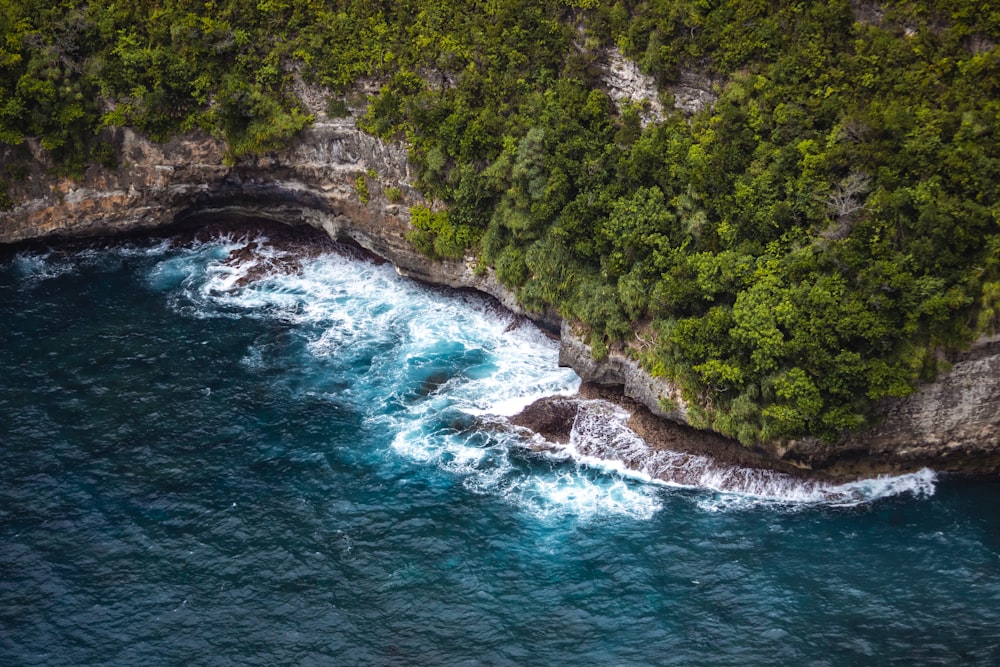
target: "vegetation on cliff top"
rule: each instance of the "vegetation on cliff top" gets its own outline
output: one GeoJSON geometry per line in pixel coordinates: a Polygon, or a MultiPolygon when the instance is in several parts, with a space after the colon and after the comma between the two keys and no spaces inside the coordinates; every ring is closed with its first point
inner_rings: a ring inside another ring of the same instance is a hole
{"type": "MultiPolygon", "coordinates": [[[[458,257],[473,251],[532,309],[552,309],[585,325],[596,353],[623,345],[654,373],[676,380],[693,406],[692,421],[747,441],[814,434],[829,438],[863,423],[874,400],[906,394],[937,371],[945,354],[1000,325],[1000,10],[978,1],[790,1],[405,0],[396,2],[262,0],[258,3],[127,0],[83,3],[0,0],[0,142],[14,145],[35,136],[69,173],[109,157],[95,137],[101,126],[129,124],[156,138],[195,128],[227,138],[233,156],[279,147],[310,121],[292,91],[295,77],[331,88],[338,103],[360,76],[385,82],[361,122],[371,133],[408,140],[424,192],[448,204],[447,213],[415,210],[413,244],[434,257],[458,257]],[[669,109],[671,86],[689,71],[713,80],[716,102],[689,117],[677,112],[645,125],[639,107],[618,108],[600,88],[601,57],[613,44],[657,79],[669,109]]],[[[16,178],[14,164],[0,178],[16,178]]]]}

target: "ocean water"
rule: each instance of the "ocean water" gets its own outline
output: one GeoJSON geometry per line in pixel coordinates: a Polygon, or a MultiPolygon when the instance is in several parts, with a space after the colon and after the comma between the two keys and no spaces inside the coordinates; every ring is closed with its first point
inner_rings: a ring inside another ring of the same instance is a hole
{"type": "Polygon", "coordinates": [[[541,453],[504,421],[539,396],[576,393],[579,379],[556,364],[557,343],[478,296],[427,288],[399,278],[391,269],[329,246],[315,253],[259,231],[6,251],[0,265],[0,665],[311,665],[719,665],[1000,664],[1000,482],[956,482],[928,472],[837,487],[817,487],[650,453],[624,429],[621,412],[599,404],[579,423],[568,446],[541,453]],[[629,456],[593,456],[609,441],[629,456]],[[694,465],[697,473],[672,477],[663,470],[694,465]]]}

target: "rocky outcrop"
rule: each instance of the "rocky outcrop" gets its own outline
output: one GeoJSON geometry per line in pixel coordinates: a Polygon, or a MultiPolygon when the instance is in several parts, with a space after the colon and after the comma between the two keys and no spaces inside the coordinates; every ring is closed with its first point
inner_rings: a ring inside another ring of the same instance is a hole
{"type": "Polygon", "coordinates": [[[857,22],[869,25],[880,25],[884,19],[884,11],[877,1],[869,0],[851,0],[850,5],[853,16],[857,22]]]}
{"type": "MultiPolygon", "coordinates": [[[[760,443],[752,449],[784,470],[790,465],[838,479],[852,479],[880,474],[913,472],[925,467],[965,475],[995,475],[1000,473],[1000,335],[980,340],[953,360],[951,369],[906,398],[885,401],[876,407],[877,426],[848,434],[833,444],[814,439],[780,442],[760,443]]],[[[664,379],[651,377],[638,363],[623,353],[613,351],[600,361],[593,360],[590,347],[568,327],[563,325],[560,364],[574,368],[584,381],[620,390],[624,396],[637,402],[659,417],[686,424],[686,409],[677,387],[664,379]]],[[[716,447],[721,454],[732,447],[716,447]]]]}
{"type": "MultiPolygon", "coordinates": [[[[638,104],[642,109],[640,116],[643,125],[664,120],[666,112],[660,98],[660,92],[652,76],[643,74],[638,64],[625,56],[613,46],[600,54],[601,80],[607,93],[621,110],[624,104],[638,104]]],[[[689,116],[714,104],[718,96],[715,91],[715,81],[707,75],[686,70],[681,72],[677,80],[665,87],[665,92],[673,95],[673,108],[689,116]]]]}
{"type": "Polygon", "coordinates": [[[625,396],[643,405],[656,416],[686,424],[687,410],[678,388],[673,384],[661,378],[653,377],[641,367],[637,361],[616,350],[609,351],[605,359],[595,360],[591,348],[568,323],[563,323],[561,330],[561,342],[559,356],[559,365],[573,369],[581,378],[583,382],[606,386],[617,386],[621,388],[625,396]]]}
{"type": "Polygon", "coordinates": [[[674,108],[688,115],[692,115],[707,107],[711,107],[719,97],[715,91],[715,81],[708,76],[691,71],[682,71],[677,81],[670,85],[667,89],[674,95],[674,108]]]}
{"type": "Polygon", "coordinates": [[[580,401],[563,396],[551,396],[537,401],[528,406],[521,412],[510,419],[510,423],[515,426],[524,428],[543,437],[546,441],[564,444],[569,442],[572,433],[572,429],[580,408],[580,401]]]}
{"type": "Polygon", "coordinates": [[[659,121],[665,117],[663,106],[659,99],[659,92],[652,77],[642,73],[637,63],[624,56],[615,46],[602,52],[601,65],[601,79],[607,93],[620,109],[625,104],[634,103],[643,107],[640,116],[644,125],[650,122],[659,121]]]}
{"type": "MultiPolygon", "coordinates": [[[[267,219],[295,225],[309,224],[339,239],[347,238],[393,263],[401,274],[426,282],[488,293],[514,312],[524,313],[512,293],[497,282],[490,270],[480,270],[472,256],[463,261],[433,262],[416,252],[405,238],[410,228],[409,205],[426,202],[412,185],[412,175],[403,144],[384,142],[358,130],[352,118],[330,119],[317,111],[317,122],[289,149],[227,165],[224,143],[203,135],[189,134],[158,145],[128,129],[107,130],[104,136],[118,158],[118,168],[92,168],[78,181],[48,176],[44,153],[30,145],[31,155],[0,154],[0,161],[28,162],[28,173],[9,187],[16,206],[0,213],[0,244],[58,236],[96,236],[151,229],[210,216],[267,219]]],[[[955,359],[952,370],[908,398],[879,406],[884,418],[879,426],[829,445],[808,440],[762,445],[759,451],[782,465],[825,471],[840,477],[915,470],[923,466],[964,473],[996,474],[1000,466],[1000,338],[981,341],[967,353],[955,359]]],[[[617,388],[661,418],[686,423],[686,407],[676,387],[645,372],[635,360],[614,349],[598,362],[583,339],[564,323],[559,363],[572,367],[587,382],[617,388]]],[[[557,318],[528,314],[552,331],[560,330],[557,318]]]]}

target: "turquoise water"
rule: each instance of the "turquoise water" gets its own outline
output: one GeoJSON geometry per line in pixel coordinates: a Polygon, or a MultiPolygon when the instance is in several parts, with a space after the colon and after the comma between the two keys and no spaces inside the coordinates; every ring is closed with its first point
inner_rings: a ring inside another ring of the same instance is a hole
{"type": "Polygon", "coordinates": [[[475,296],[428,289],[398,278],[392,269],[330,251],[316,255],[264,246],[229,263],[229,252],[261,241],[232,234],[205,239],[132,241],[99,248],[19,250],[0,259],[0,664],[91,665],[177,664],[532,665],[1000,664],[1000,483],[959,483],[924,473],[829,501],[782,485],[767,493],[667,485],[567,452],[539,454],[499,423],[538,396],[575,392],[579,379],[556,365],[557,343],[475,296]]]}

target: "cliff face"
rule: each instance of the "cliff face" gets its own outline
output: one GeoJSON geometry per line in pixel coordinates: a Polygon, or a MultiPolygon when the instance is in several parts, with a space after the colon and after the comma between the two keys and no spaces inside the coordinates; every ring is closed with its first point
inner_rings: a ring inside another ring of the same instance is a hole
{"type": "MultiPolygon", "coordinates": [[[[1000,336],[979,340],[970,350],[954,359],[951,369],[906,398],[882,402],[876,409],[878,425],[866,430],[848,434],[832,444],[810,439],[781,443],[762,443],[753,449],[772,461],[826,473],[837,478],[855,478],[884,473],[906,473],[929,467],[936,470],[971,475],[994,475],[1000,473],[1000,336]]],[[[647,406],[652,413],[685,424],[686,409],[676,387],[664,379],[650,377],[636,362],[620,352],[613,351],[601,362],[592,360],[590,347],[564,325],[559,364],[574,368],[585,382],[621,388],[625,396],[647,406]],[[667,412],[663,407],[664,400],[677,408],[667,412]]]]}
{"type": "Polygon", "coordinates": [[[573,330],[567,323],[563,323],[560,338],[559,365],[574,369],[584,382],[603,386],[620,387],[625,396],[643,405],[656,416],[680,423],[687,423],[687,410],[678,388],[664,379],[652,377],[634,360],[619,352],[612,351],[603,359],[595,361],[590,348],[573,330]]]}
{"type": "Polygon", "coordinates": [[[835,468],[863,475],[873,468],[895,471],[907,471],[926,466],[945,471],[975,474],[995,474],[1000,472],[1000,336],[978,340],[969,350],[955,359],[951,370],[904,399],[884,402],[878,408],[882,423],[864,432],[851,434],[831,447],[812,441],[793,442],[785,450],[773,446],[772,453],[811,468],[835,468]]]}
{"type": "MultiPolygon", "coordinates": [[[[28,176],[9,189],[18,206],[0,213],[0,244],[56,236],[95,236],[155,228],[208,215],[241,216],[317,226],[336,238],[348,238],[394,264],[400,273],[426,282],[487,292],[515,312],[522,312],[512,293],[496,281],[490,272],[474,272],[475,261],[430,262],[408,244],[409,206],[425,202],[412,185],[405,145],[385,143],[357,129],[353,119],[321,119],[289,149],[228,165],[224,163],[225,145],[213,138],[194,134],[177,137],[165,144],[153,143],[129,129],[108,130],[103,138],[113,147],[120,166],[114,169],[92,167],[79,182],[47,176],[44,157],[37,151],[28,176]],[[359,178],[367,192],[367,204],[359,192],[359,178]],[[386,192],[394,187],[392,202],[386,192]]],[[[0,162],[12,157],[0,154],[0,162]]]]}
{"type": "MultiPolygon", "coordinates": [[[[319,112],[317,121],[292,148],[230,165],[224,163],[225,145],[204,135],[180,136],[163,145],[152,142],[127,129],[108,130],[104,138],[114,148],[119,165],[116,169],[93,168],[78,182],[47,176],[43,154],[36,152],[27,177],[9,188],[17,206],[0,214],[0,244],[56,236],[94,236],[155,228],[207,215],[244,216],[319,227],[335,238],[349,238],[393,263],[401,274],[431,283],[486,292],[515,312],[522,312],[512,293],[497,282],[489,271],[476,272],[474,259],[434,263],[415,251],[405,238],[409,225],[408,206],[425,202],[413,187],[404,145],[385,143],[356,129],[353,119],[327,119],[319,112]],[[369,194],[367,204],[358,190],[360,178],[369,194]]],[[[851,435],[831,446],[808,440],[762,446],[760,452],[778,462],[849,476],[913,470],[923,467],[983,475],[1000,472],[1000,337],[982,341],[954,362],[952,370],[907,399],[882,404],[883,423],[870,431],[851,435]]],[[[567,326],[562,325],[560,363],[573,368],[587,382],[616,387],[660,417],[684,423],[687,409],[671,383],[651,377],[623,353],[612,351],[604,360],[594,361],[589,347],[567,326]]],[[[532,315],[551,330],[559,327],[557,319],[532,315]]],[[[0,163],[13,157],[0,154],[0,163]]]]}

